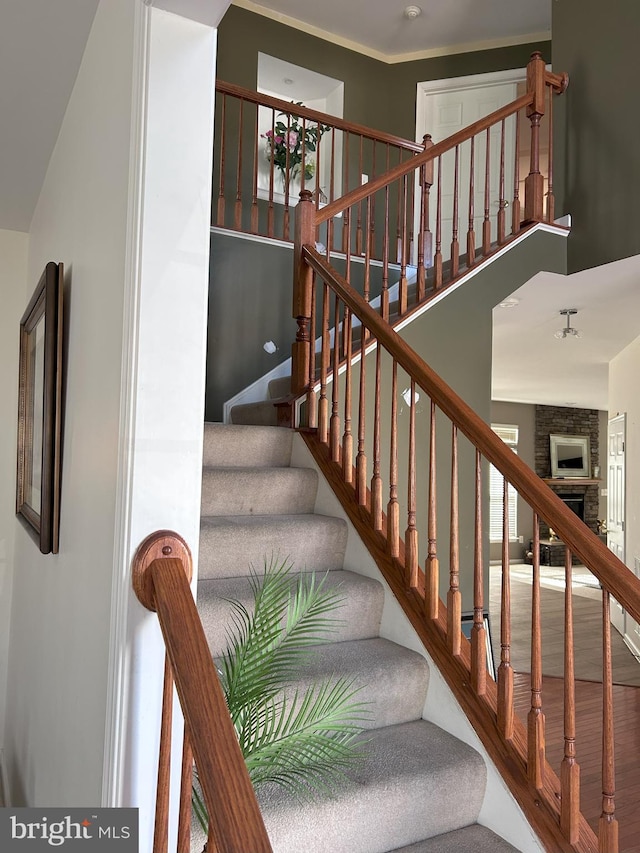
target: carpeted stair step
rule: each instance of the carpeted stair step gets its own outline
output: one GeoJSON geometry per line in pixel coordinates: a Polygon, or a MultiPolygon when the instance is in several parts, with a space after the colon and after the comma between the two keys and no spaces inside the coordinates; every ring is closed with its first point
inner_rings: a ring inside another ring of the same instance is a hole
{"type": "Polygon", "coordinates": [[[294,571],[333,570],[342,568],[347,538],[347,526],[343,519],[310,513],[304,514],[217,516],[201,518],[199,561],[199,579],[231,577],[249,573],[250,566],[259,571],[263,568],[265,559],[288,560],[292,565],[294,571]]]}
{"type": "Polygon", "coordinates": [[[486,769],[480,754],[428,721],[420,720],[364,732],[363,760],[351,771],[349,781],[332,796],[314,795],[311,801],[301,803],[299,799],[273,784],[262,787],[257,794],[274,853],[385,853],[437,835],[451,832],[476,822],[483,799],[486,780],[486,769]]]}
{"type": "Polygon", "coordinates": [[[518,853],[517,849],[487,828],[478,824],[473,825],[401,848],[397,848],[387,853],[518,853]]]}
{"type": "Polygon", "coordinates": [[[205,423],[204,435],[203,467],[243,467],[247,466],[258,467],[284,467],[290,465],[293,431],[281,428],[237,425],[228,425],[220,423],[205,423]]]}
{"type": "Polygon", "coordinates": [[[273,427],[277,427],[277,410],[272,399],[265,401],[260,401],[236,405],[232,407],[230,416],[232,424],[237,425],[260,425],[273,427]]]}
{"type": "MultiPolygon", "coordinates": [[[[379,631],[384,598],[383,586],[377,581],[348,571],[337,570],[316,576],[319,583],[322,579],[325,589],[338,589],[343,601],[333,614],[337,625],[328,638],[335,643],[376,637],[379,631]]],[[[232,601],[239,603],[252,613],[253,599],[250,577],[242,577],[202,580],[198,581],[198,607],[212,655],[219,656],[226,646],[227,637],[226,628],[230,623],[230,616],[233,611],[232,601]]]]}
{"type": "Polygon", "coordinates": [[[284,693],[292,701],[296,690],[299,697],[313,683],[335,677],[348,679],[359,691],[354,700],[366,704],[365,717],[361,724],[368,729],[392,726],[417,720],[422,718],[429,678],[428,666],[423,656],[388,640],[379,637],[368,639],[328,643],[314,648],[312,658],[301,668],[295,682],[284,693]]]}
{"type": "Polygon", "coordinates": [[[315,469],[254,467],[233,468],[203,468],[201,511],[202,516],[290,514],[311,513],[314,508],[318,479],[315,469]]]}
{"type": "Polygon", "coordinates": [[[268,384],[268,397],[271,399],[277,399],[289,396],[291,392],[291,377],[290,375],[271,380],[268,384]]]}

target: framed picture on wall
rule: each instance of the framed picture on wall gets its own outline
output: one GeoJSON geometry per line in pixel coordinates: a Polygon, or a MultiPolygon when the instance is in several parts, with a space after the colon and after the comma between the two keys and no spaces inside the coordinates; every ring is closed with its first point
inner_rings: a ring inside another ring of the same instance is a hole
{"type": "Polygon", "coordinates": [[[61,444],[63,293],[63,264],[48,262],[22,318],[20,325],[17,472],[16,513],[36,539],[42,554],[57,553],[59,544],[61,444]]]}

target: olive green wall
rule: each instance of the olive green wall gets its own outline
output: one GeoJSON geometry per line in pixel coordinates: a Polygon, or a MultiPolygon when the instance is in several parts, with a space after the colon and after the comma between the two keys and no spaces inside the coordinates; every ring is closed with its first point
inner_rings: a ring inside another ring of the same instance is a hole
{"type": "Polygon", "coordinates": [[[345,82],[344,97],[344,116],[350,120],[381,129],[387,129],[386,105],[387,97],[386,65],[375,60],[235,6],[231,6],[221,22],[218,33],[218,53],[217,78],[256,90],[258,53],[262,52],[345,82]]]}
{"type": "MultiPolygon", "coordinates": [[[[297,326],[291,315],[293,263],[292,245],[216,232],[211,234],[205,417],[209,421],[222,421],[224,403],[278,365],[289,358],[297,326]],[[278,350],[272,354],[265,353],[263,346],[269,339],[276,343],[278,350]]],[[[350,284],[362,295],[364,285],[364,264],[354,260],[351,266],[350,284]]],[[[370,272],[370,291],[372,300],[381,292],[382,271],[380,264],[373,262],[370,272]]],[[[342,275],[345,271],[345,260],[333,258],[333,264],[342,275]]],[[[393,265],[389,273],[390,287],[398,281],[399,274],[393,265]]],[[[317,298],[319,317],[322,293],[319,288],[317,298]]]]}
{"type": "Polygon", "coordinates": [[[214,233],[211,238],[206,384],[205,399],[205,420],[221,421],[224,402],[288,358],[296,332],[296,324],[291,315],[293,251],[291,246],[254,241],[231,235],[214,233]],[[270,339],[276,343],[278,351],[271,356],[264,351],[263,344],[270,339]]]}
{"type": "Polygon", "coordinates": [[[421,81],[522,67],[526,65],[533,50],[541,50],[546,59],[550,58],[550,41],[487,51],[480,51],[389,65],[232,5],[219,25],[218,78],[256,90],[258,53],[262,52],[329,76],[344,81],[344,119],[412,139],[415,134],[415,106],[416,84],[421,81]]]}
{"type": "Polygon", "coordinates": [[[569,271],[573,272],[640,253],[640,209],[635,195],[640,181],[640,157],[637,150],[640,133],[640,111],[637,107],[638,38],[640,31],[640,3],[636,0],[612,0],[606,4],[598,0],[557,0],[552,5],[553,51],[552,56],[554,71],[568,71],[570,78],[569,89],[557,102],[555,133],[555,186],[558,214],[571,213],[573,220],[569,246],[569,271]]]}

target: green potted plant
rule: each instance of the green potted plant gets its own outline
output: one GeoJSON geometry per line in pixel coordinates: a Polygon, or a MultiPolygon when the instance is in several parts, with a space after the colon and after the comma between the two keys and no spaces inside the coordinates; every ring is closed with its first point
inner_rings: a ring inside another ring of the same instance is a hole
{"type": "MultiPolygon", "coordinates": [[[[331,589],[313,573],[292,574],[292,565],[287,561],[277,564],[272,558],[261,575],[252,570],[251,579],[254,607],[251,613],[239,602],[232,602],[233,614],[227,647],[220,662],[219,674],[229,710],[251,779],[255,787],[271,782],[285,787],[301,798],[310,797],[315,791],[334,791],[361,754],[363,743],[358,737],[368,716],[365,703],[357,702],[358,689],[349,678],[329,678],[309,687],[300,694],[295,690],[285,695],[286,688],[295,684],[300,669],[309,659],[314,647],[326,641],[340,622],[334,613],[344,600],[338,591],[331,589]]],[[[196,778],[193,788],[194,812],[204,832],[208,832],[208,817],[196,778]]]]}

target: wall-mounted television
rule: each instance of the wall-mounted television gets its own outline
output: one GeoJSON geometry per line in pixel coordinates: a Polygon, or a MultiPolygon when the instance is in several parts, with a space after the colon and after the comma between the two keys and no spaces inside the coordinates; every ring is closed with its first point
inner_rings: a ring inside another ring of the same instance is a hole
{"type": "Polygon", "coordinates": [[[588,436],[566,435],[550,435],[551,477],[556,478],[590,478],[590,445],[588,436]]]}

